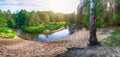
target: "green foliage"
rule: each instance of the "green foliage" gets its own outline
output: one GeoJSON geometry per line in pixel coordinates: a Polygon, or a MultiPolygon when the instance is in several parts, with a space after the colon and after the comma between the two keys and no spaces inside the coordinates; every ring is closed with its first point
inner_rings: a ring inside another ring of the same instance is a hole
{"type": "Polygon", "coordinates": [[[15,25],[15,20],[11,19],[7,21],[9,27],[14,28],[15,28],[16,24],[15,25]]]}
{"type": "Polygon", "coordinates": [[[115,25],[120,26],[120,13],[118,14],[116,14],[115,21],[115,25]]]}
{"type": "Polygon", "coordinates": [[[43,22],[48,23],[50,19],[48,15],[47,14],[43,15],[45,16],[44,20],[46,21],[43,22]]]}
{"type": "Polygon", "coordinates": [[[89,26],[90,21],[89,23],[90,15],[90,5],[89,0],[84,0],[78,7],[77,22],[78,21],[77,23],[80,25],[81,25],[88,28],[89,26]]]}
{"type": "Polygon", "coordinates": [[[8,20],[12,19],[12,15],[10,10],[6,10],[8,11],[4,13],[5,15],[5,19],[8,20]]]}
{"type": "Polygon", "coordinates": [[[10,15],[11,14],[9,10],[7,14],[7,15],[3,12],[0,13],[0,37],[7,38],[13,38],[15,36],[15,32],[11,30],[11,29],[7,27],[8,25],[7,21],[10,20],[11,16],[10,15]],[[8,14],[9,13],[9,16],[8,14]]]}
{"type": "MultiPolygon", "coordinates": [[[[120,1],[118,0],[95,0],[95,7],[96,13],[97,17],[96,15],[97,21],[96,23],[97,27],[110,26],[120,26],[120,19],[119,21],[120,17],[119,18],[120,14],[120,1]],[[109,2],[109,6],[108,8],[108,4],[109,2]]],[[[89,2],[91,1],[88,0],[81,0],[81,2],[79,6],[78,5],[77,14],[77,24],[81,25],[85,27],[89,27],[89,21],[90,17],[89,19],[90,14],[89,16],[90,12],[90,6],[89,2]]]]}
{"type": "Polygon", "coordinates": [[[103,45],[114,46],[116,46],[120,44],[120,30],[116,30],[112,32],[111,36],[110,36],[102,42],[103,45]]]}
{"type": "Polygon", "coordinates": [[[87,27],[85,28],[89,28],[90,23],[88,19],[84,19],[82,22],[82,26],[87,27]]]}
{"type": "Polygon", "coordinates": [[[43,23],[37,26],[23,26],[22,28],[25,32],[32,33],[41,33],[45,31],[46,30],[52,30],[50,31],[58,29],[64,26],[65,24],[65,22],[50,22],[48,23],[43,23]]]}
{"type": "Polygon", "coordinates": [[[17,29],[15,28],[22,29],[26,32],[31,33],[39,33],[44,31],[48,29],[52,31],[53,30],[55,30],[61,28],[62,26],[66,26],[64,25],[69,22],[70,23],[75,23],[75,13],[73,14],[67,14],[59,13],[55,13],[51,11],[36,11],[38,12],[33,11],[29,12],[25,10],[21,9],[23,10],[21,10],[16,13],[11,13],[11,12],[10,10],[6,11],[4,11],[0,10],[0,32],[3,36],[4,34],[4,37],[10,37],[10,38],[16,35],[15,34],[14,32],[10,32],[8,31],[12,29],[9,28],[17,29]],[[2,29],[4,28],[5,30],[2,29]]]}
{"type": "Polygon", "coordinates": [[[116,11],[117,14],[120,13],[120,1],[119,0],[115,0],[115,8],[117,12],[116,11]]]}
{"type": "Polygon", "coordinates": [[[19,28],[26,23],[25,22],[25,21],[27,17],[26,18],[27,14],[26,16],[27,11],[25,10],[21,10],[17,15],[15,22],[16,20],[16,27],[19,28]]]}
{"type": "Polygon", "coordinates": [[[42,32],[46,29],[45,28],[44,26],[25,26],[22,28],[25,32],[32,33],[37,33],[42,32]]]}
{"type": "Polygon", "coordinates": [[[14,31],[9,28],[0,28],[0,35],[1,37],[9,39],[10,38],[14,38],[16,34],[15,31],[14,31]]]}
{"type": "Polygon", "coordinates": [[[27,18],[25,21],[25,25],[27,25],[31,26],[29,25],[33,26],[38,25],[37,21],[38,22],[37,20],[39,19],[37,13],[34,12],[36,11],[33,11],[31,12],[26,16],[27,18]]]}
{"type": "Polygon", "coordinates": [[[4,14],[0,14],[0,28],[8,26],[7,25],[7,20],[5,19],[5,15],[4,14]]]}

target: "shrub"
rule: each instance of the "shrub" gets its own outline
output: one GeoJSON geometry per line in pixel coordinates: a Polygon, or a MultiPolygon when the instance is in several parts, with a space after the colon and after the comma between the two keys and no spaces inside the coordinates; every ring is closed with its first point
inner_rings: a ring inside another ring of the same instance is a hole
{"type": "Polygon", "coordinates": [[[6,39],[10,38],[14,38],[16,34],[15,31],[14,31],[9,28],[0,28],[0,36],[4,38],[8,38],[6,39]],[[2,30],[1,31],[1,29],[2,29],[2,30]]]}
{"type": "Polygon", "coordinates": [[[65,22],[50,22],[48,23],[43,23],[37,26],[24,26],[22,27],[23,31],[27,32],[28,33],[41,33],[48,29],[52,31],[53,30],[59,29],[60,28],[64,26],[65,24],[65,22]]]}

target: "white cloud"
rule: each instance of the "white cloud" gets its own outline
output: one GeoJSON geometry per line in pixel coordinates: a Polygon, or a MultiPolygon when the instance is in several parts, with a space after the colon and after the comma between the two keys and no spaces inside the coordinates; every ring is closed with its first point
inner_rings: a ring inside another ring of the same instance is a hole
{"type": "Polygon", "coordinates": [[[13,11],[19,9],[34,10],[40,10],[44,11],[47,10],[51,10],[56,12],[71,13],[76,10],[77,7],[79,3],[79,0],[8,0],[2,1],[0,0],[0,9],[9,9],[13,11]]]}
{"type": "Polygon", "coordinates": [[[58,12],[62,12],[69,13],[70,12],[71,13],[75,11],[76,11],[77,7],[79,3],[79,0],[52,0],[48,3],[50,4],[48,5],[50,9],[55,11],[58,12]]]}

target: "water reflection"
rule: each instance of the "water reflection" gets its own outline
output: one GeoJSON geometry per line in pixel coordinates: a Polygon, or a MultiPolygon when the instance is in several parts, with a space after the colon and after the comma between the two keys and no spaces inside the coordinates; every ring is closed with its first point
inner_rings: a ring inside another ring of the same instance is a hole
{"type": "Polygon", "coordinates": [[[36,38],[33,40],[38,41],[45,41],[58,39],[67,37],[70,33],[68,29],[64,29],[64,30],[57,32],[54,33],[50,35],[41,34],[36,38]]]}
{"type": "Polygon", "coordinates": [[[20,37],[28,40],[39,41],[44,41],[53,40],[57,39],[64,38],[70,35],[70,33],[69,29],[63,29],[63,30],[53,33],[51,33],[47,34],[49,33],[45,34],[47,33],[41,34],[37,33],[39,34],[32,34],[24,33],[20,30],[17,31],[19,37],[20,35],[20,37]],[[22,33],[21,34],[21,32],[22,32],[22,33]]]}

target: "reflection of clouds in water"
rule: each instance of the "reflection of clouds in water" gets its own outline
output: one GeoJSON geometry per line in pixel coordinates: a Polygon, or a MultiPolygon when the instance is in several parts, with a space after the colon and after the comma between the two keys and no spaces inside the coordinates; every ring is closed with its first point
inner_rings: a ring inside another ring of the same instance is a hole
{"type": "Polygon", "coordinates": [[[53,34],[48,36],[48,40],[52,40],[56,39],[63,38],[67,37],[69,34],[70,33],[68,29],[65,29],[59,32],[57,32],[53,34]]]}
{"type": "Polygon", "coordinates": [[[41,34],[36,38],[33,40],[38,41],[45,41],[47,37],[46,35],[42,34],[41,34]]]}
{"type": "Polygon", "coordinates": [[[67,37],[70,33],[68,29],[64,29],[64,30],[54,33],[50,35],[48,35],[48,38],[46,35],[42,34],[39,35],[38,38],[34,39],[37,41],[42,41],[49,40],[53,40],[63,38],[67,37]]]}
{"type": "Polygon", "coordinates": [[[41,34],[37,37],[40,38],[47,38],[46,35],[42,34],[41,34]]]}

